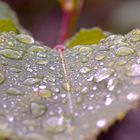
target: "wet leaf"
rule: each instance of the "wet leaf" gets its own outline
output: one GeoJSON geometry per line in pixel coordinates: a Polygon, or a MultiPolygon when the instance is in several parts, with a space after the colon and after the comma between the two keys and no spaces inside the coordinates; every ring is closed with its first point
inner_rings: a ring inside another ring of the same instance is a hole
{"type": "Polygon", "coordinates": [[[137,104],[140,97],[140,65],[139,61],[140,43],[140,32],[138,28],[125,35],[111,35],[99,42],[96,47],[92,45],[88,47],[80,45],[71,48],[67,48],[61,53],[56,50],[45,47],[31,37],[23,34],[18,35],[11,33],[0,33],[0,52],[5,52],[5,50],[15,51],[17,53],[11,53],[7,55],[0,54],[0,70],[1,74],[0,91],[0,115],[0,138],[9,138],[26,140],[30,139],[34,140],[38,139],[43,140],[49,139],[50,140],[75,140],[96,139],[97,135],[103,130],[108,128],[115,120],[123,117],[131,109],[137,104]],[[121,65],[117,62],[124,61],[126,62],[121,65]],[[21,57],[19,57],[20,52],[23,52],[21,57]],[[37,51],[33,49],[37,45],[37,51]],[[36,63],[39,62],[47,62],[48,63],[36,63]],[[121,51],[121,55],[117,54],[121,51]],[[86,61],[82,60],[86,57],[86,61]],[[17,37],[23,37],[20,39],[17,37]]]}
{"type": "Polygon", "coordinates": [[[93,28],[91,29],[81,29],[73,38],[66,42],[66,46],[69,48],[71,48],[77,45],[89,45],[98,44],[100,40],[106,37],[106,36],[101,29],[97,28],[93,28]]]}

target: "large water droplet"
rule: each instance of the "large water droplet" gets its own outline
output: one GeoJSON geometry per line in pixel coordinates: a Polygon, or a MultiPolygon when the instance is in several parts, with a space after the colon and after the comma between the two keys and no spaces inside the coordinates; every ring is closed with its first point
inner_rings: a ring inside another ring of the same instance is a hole
{"type": "Polygon", "coordinates": [[[80,46],[79,52],[83,55],[85,56],[89,56],[92,52],[92,48],[88,47],[86,47],[80,46]]]}
{"type": "Polygon", "coordinates": [[[23,83],[24,85],[31,86],[36,84],[40,82],[41,80],[42,79],[34,78],[29,78],[23,81],[23,83]]]}
{"type": "Polygon", "coordinates": [[[95,74],[95,76],[93,80],[95,82],[100,82],[105,79],[109,78],[110,76],[114,74],[115,70],[111,68],[102,68],[104,69],[99,69],[95,74]]]}
{"type": "Polygon", "coordinates": [[[21,42],[24,43],[29,44],[33,44],[34,43],[34,39],[30,36],[25,34],[20,34],[16,36],[16,39],[21,42]]]}
{"type": "Polygon", "coordinates": [[[34,102],[33,101],[30,105],[30,109],[32,114],[36,117],[40,117],[40,116],[44,115],[47,110],[47,107],[44,105],[40,103],[34,102]]]}
{"type": "Polygon", "coordinates": [[[17,59],[22,59],[23,53],[24,52],[19,51],[21,52],[9,49],[3,49],[5,50],[1,50],[0,53],[1,55],[7,58],[12,59],[19,60],[17,59]]]}
{"type": "Polygon", "coordinates": [[[91,71],[92,70],[88,67],[82,67],[80,70],[81,75],[82,74],[85,74],[91,71]]]}
{"type": "Polygon", "coordinates": [[[95,56],[95,60],[99,61],[104,59],[105,58],[105,54],[99,53],[98,52],[95,56]]]}
{"type": "Polygon", "coordinates": [[[116,54],[119,56],[124,56],[134,53],[134,50],[130,48],[126,47],[121,47],[117,49],[116,54]]]}
{"type": "Polygon", "coordinates": [[[65,120],[64,117],[60,116],[62,117],[58,117],[55,116],[51,117],[43,121],[43,127],[49,132],[54,133],[58,133],[63,132],[66,128],[65,120]]]}
{"type": "Polygon", "coordinates": [[[22,70],[19,68],[14,67],[10,68],[10,72],[11,71],[15,73],[20,73],[22,70]]]}
{"type": "Polygon", "coordinates": [[[30,53],[37,53],[42,51],[43,52],[47,51],[46,50],[46,49],[40,46],[33,46],[29,48],[28,51],[30,53]]]}
{"type": "Polygon", "coordinates": [[[118,84],[118,80],[116,78],[112,78],[108,81],[107,86],[107,87],[109,91],[113,91],[117,84],[118,84]]]}
{"type": "Polygon", "coordinates": [[[11,87],[6,91],[8,95],[15,96],[24,95],[24,93],[20,90],[16,88],[12,87],[11,87]]]}
{"type": "Polygon", "coordinates": [[[127,66],[126,75],[128,76],[135,77],[136,76],[140,76],[140,64],[134,64],[132,65],[128,67],[127,66]]]}
{"type": "Polygon", "coordinates": [[[49,98],[53,95],[52,94],[50,90],[42,89],[44,90],[40,90],[39,93],[40,96],[45,98],[49,98]]]}

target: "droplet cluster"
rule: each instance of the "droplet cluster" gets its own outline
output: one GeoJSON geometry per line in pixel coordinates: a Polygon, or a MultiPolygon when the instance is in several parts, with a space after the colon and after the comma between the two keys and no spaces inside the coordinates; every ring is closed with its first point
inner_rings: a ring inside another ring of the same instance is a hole
{"type": "Polygon", "coordinates": [[[65,81],[65,76],[60,55],[56,49],[53,50],[34,40],[31,36],[24,34],[17,35],[12,32],[8,33],[0,33],[0,89],[1,87],[0,96],[0,130],[4,133],[0,134],[5,138],[10,137],[14,139],[19,138],[37,140],[35,139],[44,140],[56,140],[58,139],[65,140],[69,138],[69,140],[83,140],[91,133],[96,135],[102,129],[123,112],[128,111],[131,105],[140,98],[140,66],[139,62],[140,52],[140,31],[136,29],[125,35],[109,35],[97,45],[85,46],[76,46],[70,49],[66,48],[63,52],[68,81],[65,81]],[[69,108],[69,98],[71,98],[73,109],[71,115],[69,108]]]}

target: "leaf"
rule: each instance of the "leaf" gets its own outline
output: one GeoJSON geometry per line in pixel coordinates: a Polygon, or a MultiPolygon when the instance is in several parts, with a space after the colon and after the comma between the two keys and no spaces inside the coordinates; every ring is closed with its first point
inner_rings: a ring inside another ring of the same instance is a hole
{"type": "Polygon", "coordinates": [[[19,23],[17,16],[13,10],[8,6],[10,5],[8,5],[4,2],[0,1],[0,21],[1,25],[0,26],[0,30],[1,32],[4,31],[5,28],[5,31],[10,31],[10,28],[12,32],[13,31],[23,33],[29,34],[28,31],[25,30],[19,23]],[[4,26],[4,29],[1,28],[4,26]]]}
{"type": "Polygon", "coordinates": [[[4,32],[15,31],[13,32],[18,33],[18,31],[13,22],[11,21],[13,20],[5,19],[1,19],[0,22],[0,32],[4,32]]]}
{"type": "Polygon", "coordinates": [[[0,135],[1,139],[10,138],[10,139],[31,140],[75,140],[96,139],[97,135],[103,130],[107,129],[116,119],[120,119],[131,109],[137,104],[140,97],[140,66],[139,62],[140,50],[140,30],[136,29],[125,35],[111,35],[101,41],[96,47],[92,45],[88,47],[84,46],[76,46],[70,49],[66,48],[63,52],[48,48],[38,42],[33,40],[33,38],[28,35],[21,34],[16,36],[12,33],[0,33],[0,83],[0,107],[0,135]],[[8,50],[13,53],[9,56],[8,50]],[[19,54],[21,54],[19,60],[19,54]]]}
{"type": "Polygon", "coordinates": [[[66,46],[69,48],[71,48],[77,45],[89,45],[98,44],[100,40],[106,37],[106,36],[102,31],[100,28],[93,28],[91,29],[81,29],[73,38],[66,42],[66,46]]]}

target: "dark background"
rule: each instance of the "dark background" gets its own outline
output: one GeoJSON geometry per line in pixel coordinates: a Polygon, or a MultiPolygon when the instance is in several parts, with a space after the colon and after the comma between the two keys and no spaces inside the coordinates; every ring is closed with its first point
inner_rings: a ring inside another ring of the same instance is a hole
{"type": "MultiPolygon", "coordinates": [[[[79,20],[75,29],[75,31],[77,31],[82,27],[90,28],[94,26],[98,26],[105,30],[110,31],[116,33],[126,33],[132,29],[138,27],[140,27],[140,0],[84,0],[84,4],[79,20]]],[[[11,7],[16,11],[20,20],[20,23],[31,32],[32,32],[35,38],[44,42],[50,46],[52,46],[56,45],[59,31],[60,27],[60,23],[62,15],[58,0],[2,0],[8,2],[11,7]]]]}
{"type": "MultiPolygon", "coordinates": [[[[75,29],[75,32],[79,30],[81,27],[90,28],[96,26],[98,26],[105,30],[115,33],[125,33],[129,32],[132,28],[140,27],[140,0],[85,0],[84,4],[79,20],[75,29]]],[[[46,44],[53,47],[57,42],[58,34],[59,32],[61,19],[62,15],[60,7],[57,0],[4,0],[15,10],[20,20],[20,23],[32,33],[35,38],[42,41],[46,44]]],[[[140,140],[140,107],[135,110],[130,112],[121,123],[117,122],[110,130],[110,131],[105,134],[101,134],[97,140],[140,140]]]]}

